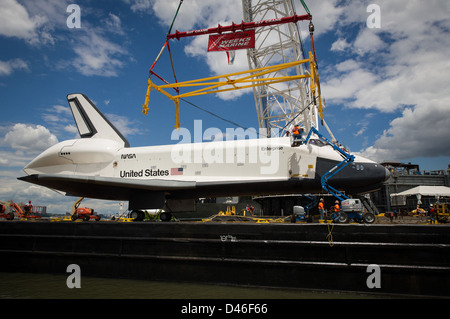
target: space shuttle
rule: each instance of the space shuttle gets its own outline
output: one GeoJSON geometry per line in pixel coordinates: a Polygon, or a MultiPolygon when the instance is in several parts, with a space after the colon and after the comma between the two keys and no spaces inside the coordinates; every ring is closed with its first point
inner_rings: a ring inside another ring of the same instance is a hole
{"type": "MultiPolygon", "coordinates": [[[[129,201],[129,210],[134,211],[163,208],[175,211],[188,203],[194,203],[195,199],[206,197],[224,197],[231,196],[318,193],[323,192],[320,177],[341,162],[342,158],[331,146],[311,137],[308,143],[293,148],[290,137],[217,141],[202,143],[180,143],[172,145],[139,147],[131,147],[128,141],[101,112],[88,97],[82,94],[69,94],[67,98],[81,138],[64,141],[50,147],[30,162],[23,170],[27,175],[19,178],[19,180],[43,186],[71,196],[108,200],[129,201]]],[[[360,156],[355,156],[353,162],[340,171],[330,179],[330,185],[349,194],[356,194],[377,190],[389,176],[389,172],[380,164],[360,156]]]]}

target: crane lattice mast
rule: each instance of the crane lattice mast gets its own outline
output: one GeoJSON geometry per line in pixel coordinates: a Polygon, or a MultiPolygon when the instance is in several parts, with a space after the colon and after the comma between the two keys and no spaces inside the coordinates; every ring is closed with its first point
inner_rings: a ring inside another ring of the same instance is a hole
{"type": "MultiPolygon", "coordinates": [[[[259,86],[253,88],[258,119],[259,127],[266,129],[270,135],[271,130],[279,131],[280,136],[290,129],[298,123],[307,133],[312,126],[318,129],[318,108],[313,102],[314,98],[310,91],[309,78],[302,78],[297,80],[271,85],[259,86]]],[[[300,33],[297,23],[287,23],[256,28],[256,48],[247,50],[249,69],[257,69],[279,63],[287,63],[302,60],[306,58],[303,53],[300,33]]],[[[294,6],[292,0],[242,0],[243,8],[244,22],[249,22],[283,18],[295,15],[294,6]]],[[[306,75],[309,71],[304,64],[298,64],[294,70],[284,69],[270,76],[288,76],[295,72],[299,75],[306,75]]]]}

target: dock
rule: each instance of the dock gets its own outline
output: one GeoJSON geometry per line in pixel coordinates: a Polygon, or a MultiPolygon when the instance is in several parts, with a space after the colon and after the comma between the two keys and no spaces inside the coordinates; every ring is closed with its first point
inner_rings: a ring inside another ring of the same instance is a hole
{"type": "Polygon", "coordinates": [[[250,223],[141,222],[121,223],[104,221],[96,222],[0,221],[0,237],[2,244],[0,251],[0,271],[65,274],[68,264],[79,264],[83,276],[206,283],[246,286],[274,287],[352,292],[387,295],[398,295],[450,297],[450,227],[445,225],[315,224],[262,224],[250,223]],[[374,264],[379,268],[379,288],[370,284],[374,264]]]}

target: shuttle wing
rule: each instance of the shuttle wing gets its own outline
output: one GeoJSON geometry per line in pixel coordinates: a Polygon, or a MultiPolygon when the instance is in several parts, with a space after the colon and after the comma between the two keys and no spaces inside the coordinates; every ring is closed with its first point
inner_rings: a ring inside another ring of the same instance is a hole
{"type": "Polygon", "coordinates": [[[89,176],[83,176],[48,174],[39,174],[20,177],[20,180],[43,186],[64,192],[68,195],[95,198],[122,200],[127,200],[132,196],[134,192],[144,191],[151,195],[151,193],[156,193],[187,190],[196,188],[196,182],[186,181],[162,180],[150,180],[128,179],[111,177],[89,176]]]}

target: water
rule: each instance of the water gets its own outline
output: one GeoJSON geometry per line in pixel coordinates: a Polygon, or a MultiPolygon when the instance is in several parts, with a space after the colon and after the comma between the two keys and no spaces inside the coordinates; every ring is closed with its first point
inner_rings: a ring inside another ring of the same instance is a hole
{"type": "Polygon", "coordinates": [[[66,284],[67,276],[62,275],[16,273],[0,273],[0,299],[324,299],[373,298],[373,296],[345,293],[308,291],[292,289],[280,289],[211,285],[203,284],[145,281],[120,279],[81,277],[81,288],[69,289],[66,284]]]}

